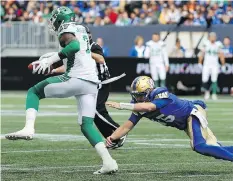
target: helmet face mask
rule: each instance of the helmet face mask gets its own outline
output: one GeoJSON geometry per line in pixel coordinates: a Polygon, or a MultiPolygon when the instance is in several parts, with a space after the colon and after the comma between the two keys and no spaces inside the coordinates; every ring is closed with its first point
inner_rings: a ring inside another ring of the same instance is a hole
{"type": "Polygon", "coordinates": [[[149,96],[150,92],[154,89],[154,84],[153,80],[149,77],[145,76],[139,76],[132,82],[131,87],[131,91],[130,93],[134,101],[139,102],[148,102],[149,100],[149,96]]]}

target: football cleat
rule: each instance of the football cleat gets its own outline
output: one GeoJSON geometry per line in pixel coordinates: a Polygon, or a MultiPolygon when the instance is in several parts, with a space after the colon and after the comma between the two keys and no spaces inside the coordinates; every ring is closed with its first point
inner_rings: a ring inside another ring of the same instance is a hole
{"type": "Polygon", "coordinates": [[[205,91],[204,99],[207,100],[210,98],[210,92],[209,91],[205,91]]]}
{"type": "Polygon", "coordinates": [[[118,170],[118,166],[116,160],[112,159],[112,161],[106,164],[103,164],[102,168],[99,170],[93,173],[94,174],[98,174],[96,175],[101,174],[112,174],[117,172],[118,170]]]}
{"type": "Polygon", "coordinates": [[[28,140],[32,140],[35,132],[34,128],[33,130],[31,130],[23,128],[22,130],[12,133],[10,133],[6,135],[5,136],[6,139],[11,140],[16,140],[21,139],[28,140]]]}

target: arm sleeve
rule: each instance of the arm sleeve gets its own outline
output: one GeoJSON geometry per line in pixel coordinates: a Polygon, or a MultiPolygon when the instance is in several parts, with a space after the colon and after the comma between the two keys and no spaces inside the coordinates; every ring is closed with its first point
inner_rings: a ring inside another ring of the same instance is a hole
{"type": "Polygon", "coordinates": [[[141,118],[140,116],[135,114],[136,113],[132,113],[129,119],[129,121],[130,121],[135,125],[138,123],[141,118]]]}
{"type": "Polygon", "coordinates": [[[96,43],[93,43],[92,47],[91,45],[91,52],[98,54],[102,56],[104,56],[102,48],[96,43]]]}
{"type": "Polygon", "coordinates": [[[72,41],[68,44],[67,44],[65,48],[62,49],[59,53],[60,58],[67,58],[73,56],[74,56],[74,54],[80,50],[80,45],[79,41],[75,40],[72,41]]]}
{"type": "Polygon", "coordinates": [[[156,105],[156,109],[157,107],[159,109],[164,107],[170,103],[170,100],[168,99],[156,99],[151,102],[152,103],[156,105]]]}

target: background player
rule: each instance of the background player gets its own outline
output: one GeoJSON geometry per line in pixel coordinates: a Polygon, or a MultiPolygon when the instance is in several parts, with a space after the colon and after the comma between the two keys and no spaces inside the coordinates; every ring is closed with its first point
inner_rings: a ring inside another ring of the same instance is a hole
{"type": "MultiPolygon", "coordinates": [[[[96,111],[96,113],[94,121],[97,127],[104,137],[106,138],[112,134],[119,126],[119,124],[114,121],[109,114],[106,108],[105,103],[107,100],[109,96],[110,88],[110,84],[102,84],[104,85],[100,85],[97,98],[96,111]]],[[[96,42],[93,42],[92,36],[90,30],[87,26],[84,26],[89,36],[91,50],[92,54],[92,58],[96,61],[96,65],[98,74],[98,77],[100,81],[104,81],[110,78],[110,74],[106,63],[102,49],[96,42]]],[[[126,136],[124,136],[114,145],[110,148],[114,149],[123,146],[124,142],[125,142],[126,136]]],[[[53,70],[53,73],[64,73],[65,71],[65,67],[64,65],[53,70]]]]}
{"type": "Polygon", "coordinates": [[[210,75],[211,77],[211,81],[212,99],[215,100],[217,99],[217,82],[219,71],[219,63],[218,61],[219,57],[222,65],[222,69],[224,72],[225,66],[224,68],[225,61],[224,54],[222,50],[223,46],[221,42],[220,41],[216,41],[216,33],[212,32],[209,35],[208,39],[204,44],[202,49],[199,55],[199,62],[198,62],[202,68],[202,76],[202,80],[203,86],[205,93],[204,97],[206,100],[210,98],[210,93],[208,84],[209,78],[210,75]],[[203,57],[204,59],[204,64],[203,61],[203,57]],[[203,63],[203,67],[202,67],[202,63],[203,63]]]}
{"type": "Polygon", "coordinates": [[[179,98],[173,94],[169,93],[166,88],[159,87],[154,89],[153,79],[145,76],[140,76],[135,79],[131,86],[132,103],[124,103],[110,102],[106,103],[111,107],[116,108],[122,110],[128,110],[133,111],[128,121],[127,121],[121,126],[106,140],[107,146],[112,144],[113,141],[118,139],[129,132],[138,122],[143,116],[155,122],[158,122],[166,126],[174,127],[180,130],[184,130],[190,138],[191,146],[193,150],[201,154],[214,157],[220,159],[228,160],[233,162],[233,146],[226,147],[222,146],[218,143],[216,138],[208,127],[205,110],[206,106],[204,102],[198,100],[194,101],[183,100],[179,98]]]}
{"type": "Polygon", "coordinates": [[[151,76],[154,81],[156,87],[159,86],[159,79],[160,81],[160,86],[163,87],[166,85],[166,73],[169,69],[169,62],[168,55],[166,50],[166,46],[164,42],[160,40],[160,36],[158,33],[154,33],[152,36],[152,40],[151,40],[146,43],[146,47],[144,55],[145,55],[145,58],[149,58],[149,60],[151,76]]]}
{"type": "Polygon", "coordinates": [[[59,76],[52,77],[40,82],[28,90],[26,104],[26,123],[24,128],[17,132],[6,135],[6,138],[11,140],[22,139],[32,139],[35,131],[34,128],[35,121],[39,106],[39,101],[44,98],[62,98],[75,96],[78,106],[78,123],[80,124],[82,132],[101,157],[103,161],[103,168],[93,173],[96,174],[111,173],[118,170],[118,166],[115,160],[113,160],[104,144],[101,136],[98,131],[94,128],[93,123],[96,107],[97,85],[99,82],[96,72],[96,66],[91,56],[89,40],[88,35],[84,27],[76,24],[74,21],[75,14],[68,8],[64,6],[52,11],[50,22],[52,30],[56,32],[62,49],[60,52],[54,53],[50,56],[39,61],[33,62],[34,68],[34,73],[44,73],[46,69],[59,60],[63,60],[66,69],[65,73],[59,76]]]}

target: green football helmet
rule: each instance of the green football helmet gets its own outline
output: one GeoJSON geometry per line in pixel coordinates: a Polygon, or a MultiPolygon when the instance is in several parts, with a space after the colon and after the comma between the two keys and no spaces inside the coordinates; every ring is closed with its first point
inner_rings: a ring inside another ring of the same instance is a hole
{"type": "Polygon", "coordinates": [[[70,22],[74,22],[75,20],[75,14],[72,10],[67,7],[63,6],[62,6],[58,8],[53,10],[51,14],[51,17],[49,19],[49,28],[53,31],[57,32],[59,28],[61,25],[61,24],[70,22]]]}

